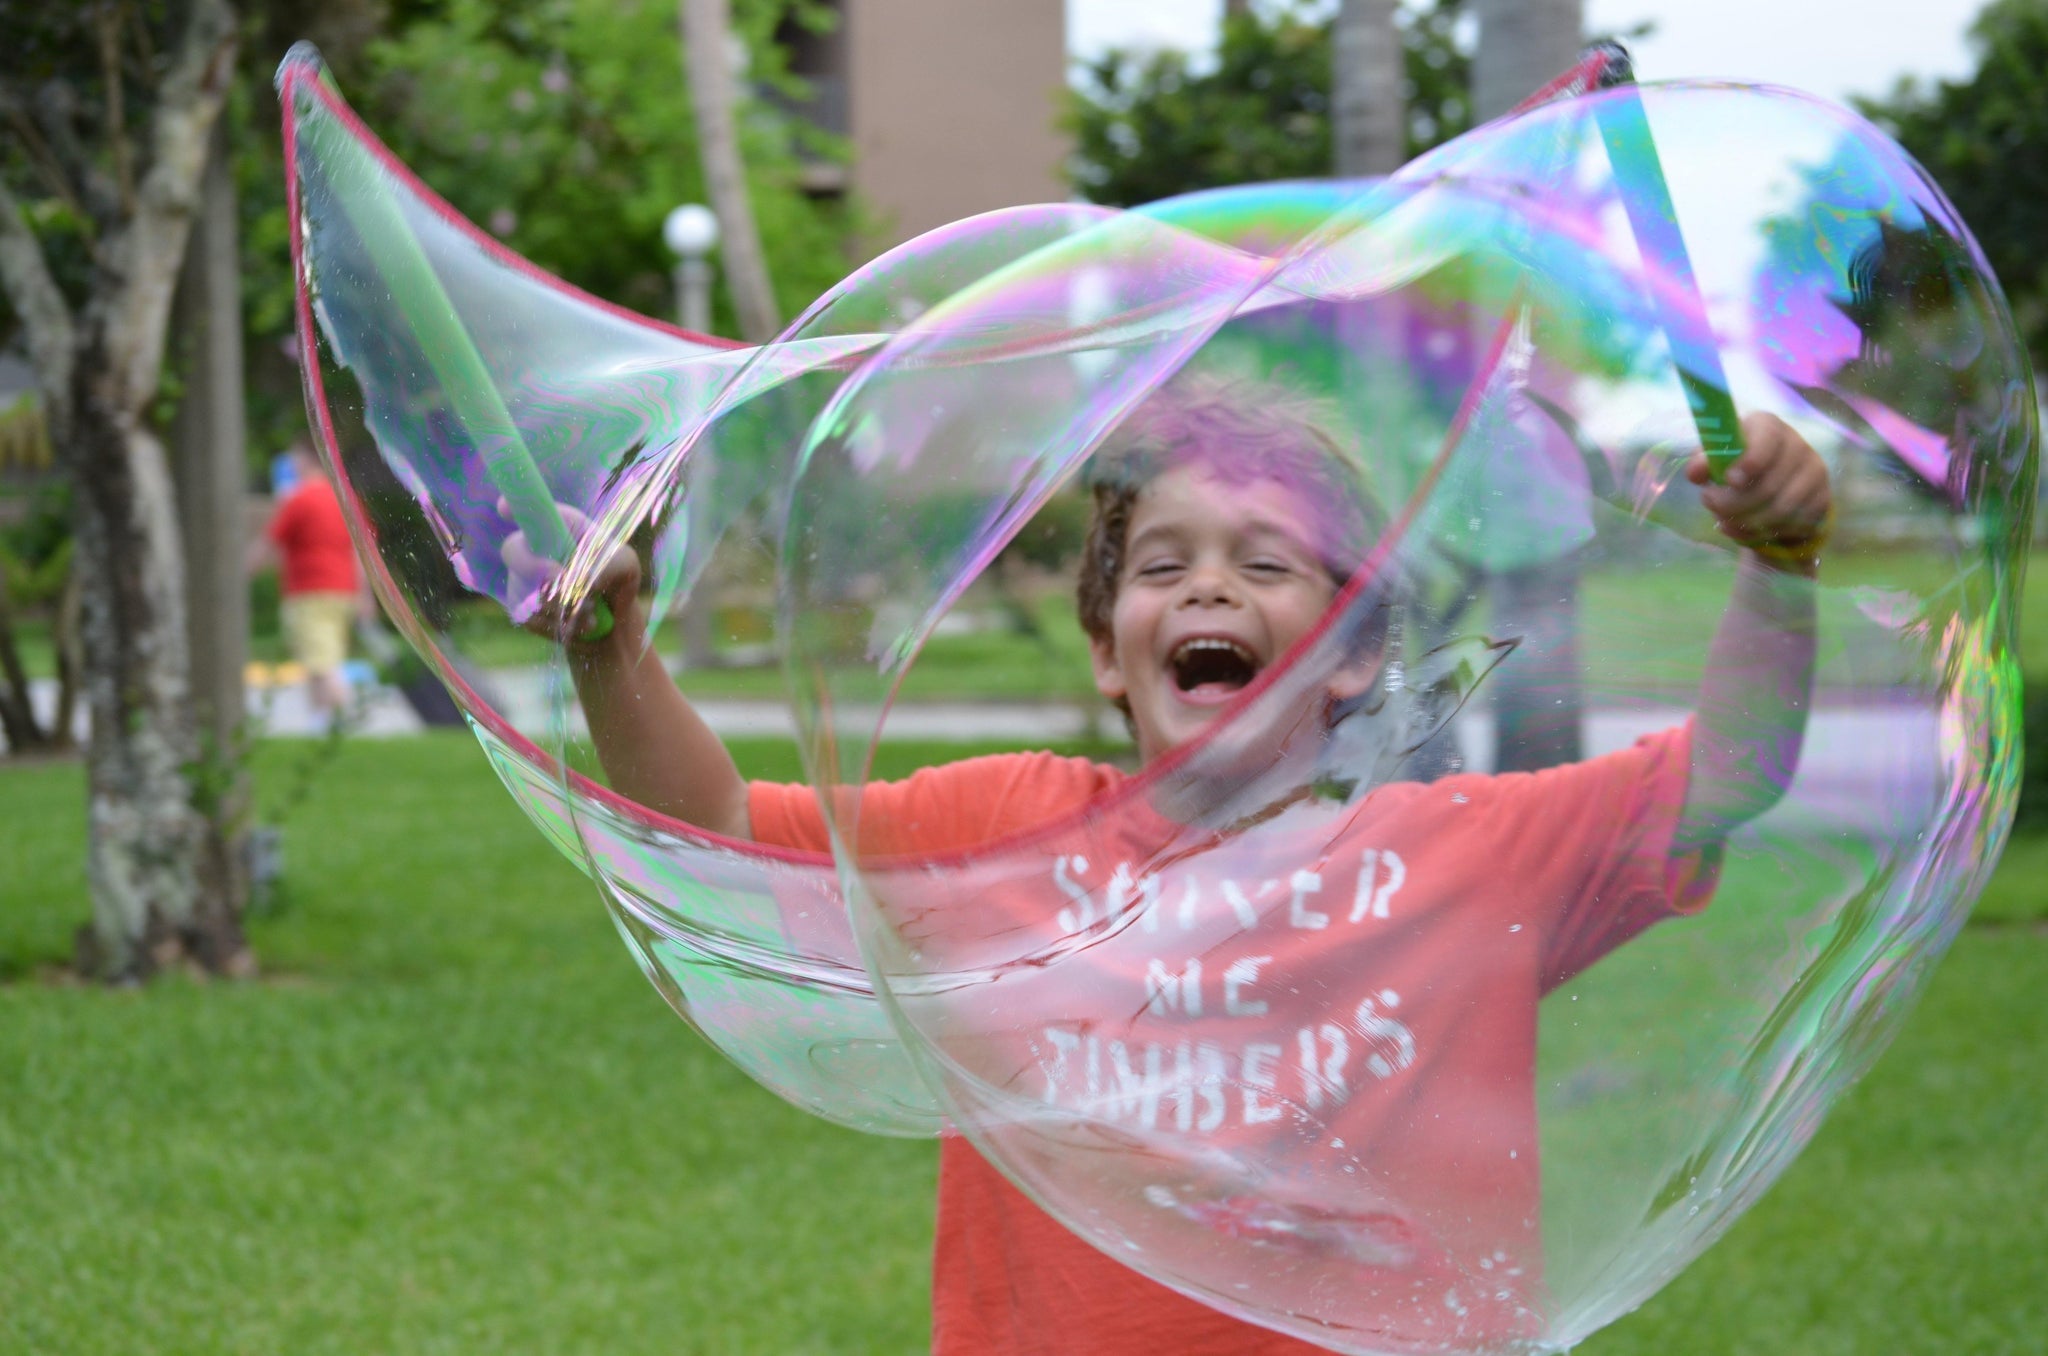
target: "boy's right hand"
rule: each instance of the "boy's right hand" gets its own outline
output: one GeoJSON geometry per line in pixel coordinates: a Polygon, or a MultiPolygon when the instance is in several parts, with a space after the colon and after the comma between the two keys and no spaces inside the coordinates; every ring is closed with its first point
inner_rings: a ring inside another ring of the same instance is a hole
{"type": "Polygon", "coordinates": [[[1755,412],[1742,420],[1745,451],[1727,470],[1725,482],[1716,483],[1706,455],[1696,452],[1686,466],[1687,479],[1701,488],[1701,503],[1714,515],[1717,531],[1752,552],[1769,567],[1811,576],[1827,541],[1834,514],[1831,480],[1825,461],[1804,437],[1776,415],[1755,412]]]}
{"type": "MultiPolygon", "coordinates": [[[[565,617],[552,586],[563,572],[563,566],[534,552],[522,531],[515,531],[500,547],[514,597],[538,590],[542,605],[522,624],[524,629],[555,641],[567,636],[571,648],[590,648],[614,639],[638,643],[642,627],[638,598],[642,573],[638,557],[629,545],[621,544],[602,562],[589,598],[579,605],[573,617],[565,617]],[[608,632],[598,629],[594,599],[602,599],[609,607],[614,621],[608,632]]],[[[588,517],[568,504],[557,507],[570,534],[580,541],[591,528],[588,517]]],[[[510,518],[509,506],[501,499],[498,512],[510,518]]]]}

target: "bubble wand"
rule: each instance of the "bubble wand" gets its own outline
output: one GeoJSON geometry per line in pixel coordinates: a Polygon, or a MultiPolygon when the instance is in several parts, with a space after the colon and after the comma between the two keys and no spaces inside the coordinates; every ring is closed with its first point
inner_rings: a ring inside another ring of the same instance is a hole
{"type": "MultiPolygon", "coordinates": [[[[467,430],[487,475],[530,547],[542,558],[566,566],[577,544],[473,341],[398,205],[385,189],[384,177],[332,116],[298,119],[297,134],[308,138],[328,166],[351,161],[369,189],[353,199],[335,194],[335,208],[349,219],[400,314],[419,336],[422,351],[460,425],[467,430]]],[[[610,632],[614,619],[605,599],[594,599],[591,623],[578,639],[597,641],[610,632]]]]}
{"type": "Polygon", "coordinates": [[[1631,56],[1619,42],[1603,41],[1590,50],[1600,60],[1591,80],[1593,91],[1606,93],[1595,103],[1594,114],[1613,172],[1618,194],[1645,265],[1652,275],[1669,279],[1671,287],[1651,287],[1651,297],[1714,480],[1721,481],[1743,450],[1738,418],[1651,130],[1635,81],[1631,56]]]}

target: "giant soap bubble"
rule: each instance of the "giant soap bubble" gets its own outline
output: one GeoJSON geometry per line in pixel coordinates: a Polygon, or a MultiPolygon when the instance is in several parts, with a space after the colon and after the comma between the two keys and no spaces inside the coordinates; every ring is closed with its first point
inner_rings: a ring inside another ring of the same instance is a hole
{"type": "Polygon", "coordinates": [[[597,883],[642,967],[682,1015],[767,1087],[823,1116],[889,1134],[954,1127],[1038,1206],[1121,1263],[1231,1315],[1351,1352],[1560,1351],[1643,1300],[1754,1201],[1881,1047],[1995,860],[2015,796],[2017,676],[2009,645],[2034,489],[2034,393],[2001,296],[1962,222],[1899,148],[1847,112],[1787,92],[1693,84],[1558,98],[1457,140],[1384,181],[1231,188],[1125,212],[1070,206],[996,212],[911,242],[850,277],[768,346],[734,349],[617,313],[535,272],[458,219],[377,148],[301,51],[283,69],[311,403],[387,605],[458,697],[519,803],[597,883]],[[622,547],[638,553],[651,616],[690,598],[723,550],[777,590],[777,637],[810,785],[754,791],[754,843],[703,833],[605,788],[561,674],[524,735],[468,679],[464,658],[545,614],[576,615],[622,547]],[[1143,765],[1005,754],[886,783],[871,774],[911,677],[1008,543],[1087,494],[1128,520],[1096,542],[1094,678],[1130,706],[1143,765]],[[1701,446],[1720,475],[1741,451],[1736,411],[1780,414],[1828,464],[1835,521],[1818,563],[1722,537],[1682,467],[1701,446]],[[514,532],[552,566],[507,569],[514,532]]]}
{"type": "MultiPolygon", "coordinates": [[[[281,68],[309,409],[385,608],[455,698],[514,798],[556,846],[597,880],[629,947],[665,998],[755,1078],[800,1105],[864,1129],[929,1135],[939,1123],[933,1102],[904,1064],[861,968],[828,858],[759,852],[655,815],[577,774],[548,751],[547,694],[516,691],[503,674],[482,674],[474,655],[517,635],[507,622],[532,610],[531,592],[509,576],[501,545],[515,528],[563,560],[571,544],[559,504],[599,513],[647,454],[668,450],[689,412],[706,406],[737,377],[763,369],[755,354],[619,312],[548,278],[482,235],[405,173],[328,87],[316,54],[302,45],[281,68]]],[[[752,457],[721,464],[717,508],[729,522],[782,473],[767,439],[752,457]]],[[[663,539],[662,564],[679,587],[690,563],[687,524],[663,539]]],[[[700,519],[700,540],[727,525],[700,519]]],[[[691,507],[704,514],[713,496],[696,495],[691,507]]]]}

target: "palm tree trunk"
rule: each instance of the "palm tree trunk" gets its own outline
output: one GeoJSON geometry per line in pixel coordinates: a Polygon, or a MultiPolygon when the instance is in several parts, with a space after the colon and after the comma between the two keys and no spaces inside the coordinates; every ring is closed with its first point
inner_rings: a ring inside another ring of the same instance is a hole
{"type": "Polygon", "coordinates": [[[1396,0],[1342,0],[1332,30],[1333,137],[1336,175],[1346,178],[1385,175],[1399,168],[1405,157],[1402,37],[1395,23],[1396,0]]]}
{"type": "Polygon", "coordinates": [[[1499,116],[1575,63],[1583,44],[1583,0],[1476,0],[1475,9],[1479,19],[1479,36],[1472,69],[1474,119],[1482,122],[1499,116]]]}
{"type": "MultiPolygon", "coordinates": [[[[1532,770],[1578,760],[1582,756],[1584,708],[1578,616],[1580,565],[1574,548],[1555,557],[1492,575],[1489,586],[1495,632],[1522,637],[1522,645],[1496,675],[1493,697],[1496,731],[1495,767],[1500,771],[1532,770]]],[[[1481,122],[1501,115],[1571,66],[1582,48],[1582,0],[1478,0],[1479,39],[1472,66],[1474,119],[1481,122]]]]}
{"type": "Polygon", "coordinates": [[[770,277],[751,208],[735,122],[736,94],[729,55],[731,40],[728,0],[680,0],[685,66],[707,192],[721,228],[721,259],[744,339],[758,344],[773,338],[781,326],[770,277]]]}

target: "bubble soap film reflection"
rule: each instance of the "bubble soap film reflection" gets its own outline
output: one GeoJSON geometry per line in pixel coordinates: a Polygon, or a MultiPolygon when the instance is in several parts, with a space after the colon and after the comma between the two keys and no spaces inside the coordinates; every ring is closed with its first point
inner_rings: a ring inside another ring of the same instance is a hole
{"type": "Polygon", "coordinates": [[[1887,1036],[1996,858],[2014,800],[2017,681],[2009,643],[2034,490],[2033,390],[2001,296],[1964,225],[1899,149],[1849,113],[1786,92],[1699,85],[1613,90],[1547,103],[1432,152],[1385,183],[1270,185],[1195,195],[1129,213],[1073,205],[994,212],[913,241],[857,271],[768,346],[738,349],[622,313],[541,274],[466,224],[383,152],[299,50],[282,70],[309,401],[385,605],[459,700],[510,791],[550,839],[596,881],[631,951],[677,1012],[769,1089],[823,1116],[879,1133],[933,1133],[945,1117],[1051,1215],[1120,1261],[1236,1316],[1350,1352],[1560,1350],[1637,1304],[1709,1242],[1775,1177],[1887,1036]],[[1284,390],[1306,399],[1384,523],[1315,625],[1284,653],[1252,652],[1252,679],[1201,733],[1132,775],[1043,756],[964,765],[887,786],[866,776],[925,643],[1009,540],[1088,478],[1166,390],[1284,390]],[[621,542],[641,552],[656,617],[691,597],[717,548],[764,562],[811,789],[756,795],[757,844],[669,821],[600,785],[572,703],[536,702],[521,734],[466,654],[533,614],[544,586],[573,602],[621,542]],[[1811,665],[1786,673],[1775,636],[1734,657],[1709,648],[1746,570],[1679,475],[1720,383],[1739,408],[1782,413],[1829,462],[1839,520],[1817,584],[1776,577],[1760,595],[1811,665]],[[1733,801],[1704,838],[1680,841],[1700,774],[1687,733],[1748,718],[1733,801]],[[1570,710],[1582,760],[1535,775],[1487,776],[1524,708],[1570,710]],[[551,582],[508,571],[502,544],[516,530],[562,572],[551,582]]]}

